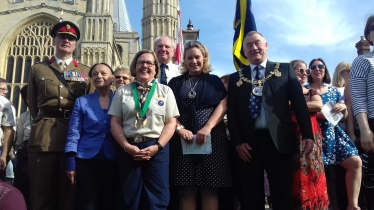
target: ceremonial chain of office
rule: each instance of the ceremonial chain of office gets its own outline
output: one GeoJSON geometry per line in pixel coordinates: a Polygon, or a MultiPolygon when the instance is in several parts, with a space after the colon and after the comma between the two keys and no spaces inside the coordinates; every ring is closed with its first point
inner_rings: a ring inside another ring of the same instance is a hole
{"type": "Polygon", "coordinates": [[[239,81],[236,83],[239,88],[243,83],[242,81],[244,81],[250,84],[258,85],[260,87],[271,77],[274,75],[277,77],[279,77],[281,76],[281,72],[278,71],[280,63],[278,62],[277,61],[274,71],[271,71],[267,76],[260,80],[251,80],[247,78],[245,78],[242,72],[242,69],[240,69],[238,73],[239,73],[239,81]]]}

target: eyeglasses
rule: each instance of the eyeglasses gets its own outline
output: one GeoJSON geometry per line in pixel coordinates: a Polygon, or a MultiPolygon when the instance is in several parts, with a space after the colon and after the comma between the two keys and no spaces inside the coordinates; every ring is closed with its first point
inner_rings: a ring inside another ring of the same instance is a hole
{"type": "Polygon", "coordinates": [[[122,78],[122,80],[129,80],[129,78],[125,76],[115,76],[116,79],[118,79],[122,78]]]}
{"type": "Polygon", "coordinates": [[[136,65],[141,66],[143,66],[145,64],[150,67],[154,65],[155,65],[155,63],[150,61],[137,61],[136,65]]]}
{"type": "Polygon", "coordinates": [[[6,93],[10,90],[4,88],[0,88],[0,91],[2,91],[6,93]]]}
{"type": "Polygon", "coordinates": [[[370,26],[369,27],[369,31],[370,31],[374,30],[374,25],[370,26]]]}
{"type": "Polygon", "coordinates": [[[323,70],[321,69],[325,69],[325,65],[321,64],[317,64],[319,65],[311,65],[310,68],[312,70],[316,70],[318,66],[318,69],[323,70]]]}
{"type": "Polygon", "coordinates": [[[310,75],[311,71],[310,69],[299,69],[294,71],[298,72],[297,71],[301,74],[303,74],[310,75]]]}

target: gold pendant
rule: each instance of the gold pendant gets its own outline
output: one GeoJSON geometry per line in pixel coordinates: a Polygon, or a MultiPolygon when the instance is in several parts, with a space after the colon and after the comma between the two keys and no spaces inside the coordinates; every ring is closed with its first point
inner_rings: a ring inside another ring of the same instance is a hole
{"type": "Polygon", "coordinates": [[[242,84],[242,82],[240,78],[239,80],[236,84],[239,88],[242,84]]]}
{"type": "Polygon", "coordinates": [[[142,127],[146,126],[148,122],[148,120],[146,119],[142,121],[142,127]]]}
{"type": "Polygon", "coordinates": [[[252,93],[256,96],[262,96],[262,94],[263,86],[258,86],[254,88],[253,87],[252,93]]]}

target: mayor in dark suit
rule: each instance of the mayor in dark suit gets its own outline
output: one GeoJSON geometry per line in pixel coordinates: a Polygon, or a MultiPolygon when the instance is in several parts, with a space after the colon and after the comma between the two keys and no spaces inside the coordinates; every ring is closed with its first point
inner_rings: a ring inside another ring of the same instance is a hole
{"type": "Polygon", "coordinates": [[[314,144],[313,135],[307,106],[298,79],[289,63],[277,63],[267,60],[268,45],[263,35],[253,30],[244,37],[243,50],[250,63],[250,65],[230,75],[228,90],[228,125],[232,143],[237,152],[236,163],[239,180],[239,200],[243,210],[257,210],[264,209],[264,169],[267,173],[273,202],[273,210],[288,210],[293,209],[293,199],[292,195],[293,177],[295,169],[295,155],[301,146],[304,151],[309,154],[314,144]],[[290,113],[290,103],[294,109],[303,139],[302,145],[300,145],[290,113]]]}

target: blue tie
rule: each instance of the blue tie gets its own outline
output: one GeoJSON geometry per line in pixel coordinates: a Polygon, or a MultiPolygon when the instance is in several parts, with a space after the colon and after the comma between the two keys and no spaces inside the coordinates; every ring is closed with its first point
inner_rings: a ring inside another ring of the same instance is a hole
{"type": "Polygon", "coordinates": [[[167,79],[166,75],[165,68],[167,68],[167,65],[165,64],[161,64],[160,66],[161,70],[160,75],[160,80],[159,80],[161,84],[167,85],[167,79]]]}
{"type": "MultiPolygon", "coordinates": [[[[255,96],[251,91],[250,100],[250,113],[253,119],[258,118],[256,117],[260,114],[261,108],[262,97],[260,96],[255,96]]],[[[260,66],[257,66],[253,69],[256,71],[255,80],[259,80],[263,79],[263,77],[260,71],[263,67],[259,65],[260,66]]],[[[252,83],[252,90],[258,85],[253,85],[252,83]]]]}

